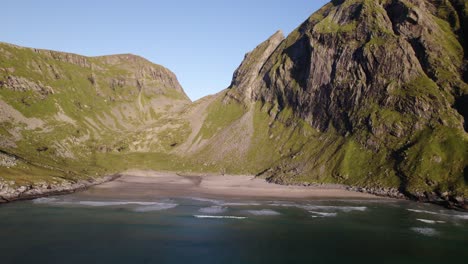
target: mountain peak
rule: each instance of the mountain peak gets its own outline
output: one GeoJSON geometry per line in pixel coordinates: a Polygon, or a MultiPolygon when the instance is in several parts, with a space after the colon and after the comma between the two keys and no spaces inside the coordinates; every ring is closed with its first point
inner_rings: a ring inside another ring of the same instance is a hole
{"type": "Polygon", "coordinates": [[[285,38],[284,34],[282,30],[278,30],[271,36],[270,36],[269,40],[278,39],[284,40],[283,39],[285,38]]]}
{"type": "Polygon", "coordinates": [[[253,96],[253,92],[258,85],[261,80],[257,78],[261,70],[265,64],[272,54],[285,38],[282,31],[280,29],[276,32],[265,41],[259,45],[252,51],[246,54],[243,62],[234,73],[232,82],[230,86],[231,89],[235,88],[235,90],[241,93],[244,98],[250,100],[253,96]]]}

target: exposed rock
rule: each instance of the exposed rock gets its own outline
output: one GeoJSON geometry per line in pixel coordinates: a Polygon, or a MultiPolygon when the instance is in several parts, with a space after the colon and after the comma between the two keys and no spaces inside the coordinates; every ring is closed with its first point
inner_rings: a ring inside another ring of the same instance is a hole
{"type": "Polygon", "coordinates": [[[45,196],[65,194],[72,193],[76,191],[82,190],[95,185],[114,180],[120,177],[120,175],[112,175],[103,177],[86,180],[81,180],[76,182],[66,181],[65,180],[60,183],[56,184],[49,184],[44,182],[40,182],[32,185],[26,186],[20,186],[16,187],[13,182],[2,182],[0,179],[0,203],[5,202],[10,202],[18,200],[27,200],[45,196]]]}
{"type": "Polygon", "coordinates": [[[143,58],[132,54],[123,54],[119,55],[114,55],[97,57],[105,63],[125,70],[129,70],[133,73],[129,76],[109,80],[112,89],[116,89],[128,86],[136,87],[141,90],[150,95],[165,94],[167,91],[167,87],[173,89],[183,94],[182,99],[189,100],[183,89],[179,83],[174,73],[162,66],[154,64],[143,58]]]}
{"type": "Polygon", "coordinates": [[[386,197],[401,199],[406,199],[407,197],[397,189],[396,188],[392,188],[372,187],[348,187],[347,190],[358,192],[367,193],[379,196],[386,197]]]}
{"type": "Polygon", "coordinates": [[[234,73],[233,78],[231,85],[231,89],[234,89],[244,95],[246,99],[250,100],[253,96],[254,89],[259,86],[262,81],[259,77],[259,74],[266,62],[279,45],[285,38],[282,31],[278,31],[273,35],[266,41],[261,44],[257,47],[251,52],[246,54],[244,59],[242,63],[234,73]]]}
{"type": "MultiPolygon", "coordinates": [[[[17,159],[14,157],[0,152],[0,166],[10,168],[8,167],[13,167],[17,165],[17,159]]],[[[0,184],[0,188],[1,190],[1,186],[0,184]]]]}
{"type": "Polygon", "coordinates": [[[36,83],[22,77],[18,77],[10,75],[9,74],[6,81],[2,82],[0,82],[0,87],[10,89],[14,91],[32,91],[37,92],[42,95],[45,96],[55,93],[52,87],[43,85],[41,82],[36,83]]]}

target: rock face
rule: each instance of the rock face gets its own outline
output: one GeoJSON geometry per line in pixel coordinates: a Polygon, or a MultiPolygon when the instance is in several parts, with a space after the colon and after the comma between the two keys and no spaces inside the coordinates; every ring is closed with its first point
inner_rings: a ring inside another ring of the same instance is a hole
{"type": "Polygon", "coordinates": [[[276,104],[282,109],[292,107],[298,115],[320,131],[327,131],[331,126],[343,134],[368,128],[378,134],[410,134],[432,119],[444,118],[441,123],[459,128],[463,121],[452,107],[456,99],[466,93],[468,89],[462,78],[464,62],[464,50],[449,22],[437,17],[437,8],[428,1],[387,1],[333,1],[312,16],[276,48],[264,50],[268,45],[277,46],[276,35],[249,54],[236,73],[232,85],[232,89],[241,89],[245,97],[276,104]],[[381,108],[401,114],[407,113],[416,116],[420,119],[409,126],[383,127],[390,124],[373,124],[369,112],[376,112],[374,108],[381,108]],[[245,89],[240,84],[247,86],[252,90],[245,89]],[[246,65],[255,65],[246,70],[246,65]],[[255,84],[252,79],[258,80],[255,84]]]}
{"type": "Polygon", "coordinates": [[[130,54],[124,54],[120,55],[116,55],[97,57],[97,59],[107,65],[132,72],[131,78],[122,79],[115,81],[113,78],[114,85],[122,87],[128,85],[136,87],[145,90],[146,93],[150,95],[164,94],[166,89],[173,90],[179,93],[185,100],[189,100],[180,84],[179,83],[174,73],[167,69],[159,65],[156,65],[141,57],[130,54]]]}
{"type": "MultiPolygon", "coordinates": [[[[398,0],[376,1],[342,0],[329,3],[312,16],[283,40],[276,35],[248,54],[234,76],[229,93],[234,98],[242,98],[251,102],[261,102],[268,110],[271,116],[277,116],[290,110],[295,117],[303,120],[323,135],[335,135],[344,142],[330,158],[342,156],[333,162],[324,162],[325,168],[338,167],[342,168],[320,174],[316,172],[321,166],[319,161],[314,170],[300,161],[285,162],[264,174],[282,183],[285,171],[293,171],[286,180],[308,174],[319,181],[322,176],[332,174],[335,180],[348,182],[353,178],[359,179],[352,183],[366,185],[383,174],[388,175],[383,178],[399,177],[400,190],[410,195],[429,190],[449,189],[464,193],[468,180],[467,171],[468,161],[467,135],[464,127],[468,89],[466,81],[466,1],[426,1],[420,0],[402,1],[398,0]],[[344,158],[349,151],[349,144],[355,145],[373,164],[360,165],[363,156],[348,157],[356,163],[343,168],[344,158]]],[[[311,162],[324,153],[321,148],[302,153],[311,162]]]]}
{"type": "Polygon", "coordinates": [[[266,41],[261,44],[255,49],[252,52],[245,55],[245,59],[235,72],[233,78],[231,86],[234,89],[244,95],[246,99],[251,100],[254,95],[253,93],[256,89],[260,85],[261,79],[258,78],[261,73],[266,62],[270,57],[271,55],[276,49],[280,43],[284,40],[284,36],[282,32],[278,31],[266,41]]]}

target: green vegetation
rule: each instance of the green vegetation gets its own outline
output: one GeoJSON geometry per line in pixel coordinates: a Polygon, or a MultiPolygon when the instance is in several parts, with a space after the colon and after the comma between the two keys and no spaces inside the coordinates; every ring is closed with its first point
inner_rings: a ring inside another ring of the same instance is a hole
{"type": "Polygon", "coordinates": [[[346,24],[340,25],[333,21],[331,16],[328,16],[325,18],[314,27],[315,31],[319,33],[325,34],[342,33],[348,33],[352,32],[356,29],[357,25],[356,21],[353,21],[346,24]]]}
{"type": "Polygon", "coordinates": [[[405,173],[408,183],[408,190],[412,192],[431,191],[435,189],[441,191],[449,190],[462,195],[467,195],[463,172],[468,165],[468,140],[466,136],[458,130],[440,126],[433,129],[427,129],[421,132],[416,138],[415,142],[404,153],[404,159],[401,164],[401,168],[405,173]]]}
{"type": "Polygon", "coordinates": [[[218,132],[225,128],[233,122],[241,117],[245,112],[245,110],[243,106],[235,102],[224,102],[217,100],[208,107],[207,114],[202,127],[200,131],[198,136],[202,139],[208,139],[214,136],[218,132]]]}

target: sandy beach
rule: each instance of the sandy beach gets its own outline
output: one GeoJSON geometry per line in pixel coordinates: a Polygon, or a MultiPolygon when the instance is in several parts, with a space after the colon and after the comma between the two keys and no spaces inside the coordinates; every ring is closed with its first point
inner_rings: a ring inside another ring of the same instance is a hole
{"type": "Polygon", "coordinates": [[[187,176],[169,172],[144,171],[140,170],[130,170],[122,173],[121,177],[116,180],[92,187],[84,192],[79,193],[78,196],[101,197],[125,198],[129,199],[142,198],[194,197],[220,197],[241,198],[245,197],[258,198],[311,198],[315,199],[326,198],[383,199],[373,195],[363,193],[348,191],[344,187],[332,185],[316,186],[286,186],[269,183],[263,179],[248,175],[240,176],[234,176],[230,175],[218,176],[205,175],[199,176],[187,176]]]}

